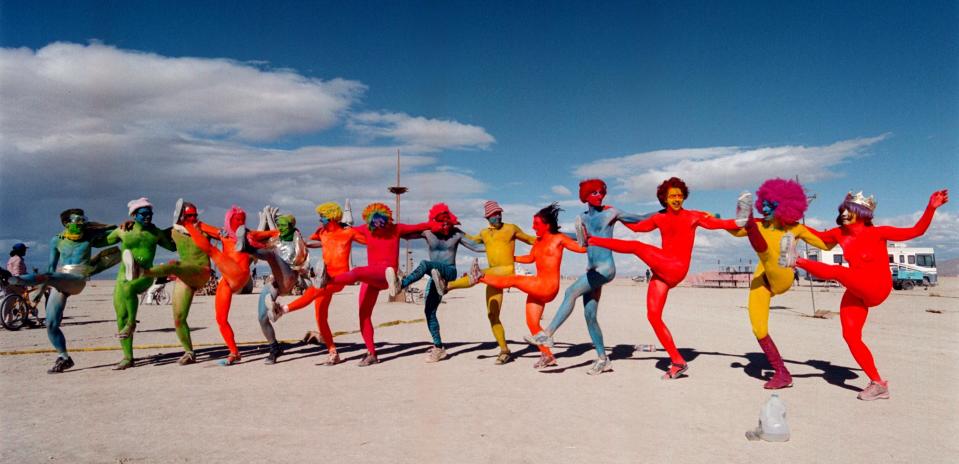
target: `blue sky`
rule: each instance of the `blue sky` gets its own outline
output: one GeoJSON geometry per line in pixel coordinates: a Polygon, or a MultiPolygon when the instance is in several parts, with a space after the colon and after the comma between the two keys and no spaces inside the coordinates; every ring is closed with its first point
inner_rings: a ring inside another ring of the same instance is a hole
{"type": "MultiPolygon", "coordinates": [[[[879,223],[909,224],[935,188],[956,188],[959,171],[959,9],[955,2],[803,4],[662,2],[608,3],[456,2],[241,3],[207,2],[0,2],[0,136],[0,203],[5,219],[0,226],[0,243],[43,243],[58,229],[57,212],[73,205],[88,208],[91,217],[107,222],[123,220],[126,201],[146,194],[165,212],[179,196],[194,198],[216,225],[231,202],[254,211],[269,202],[296,213],[307,230],[314,226],[311,204],[350,197],[358,206],[379,199],[392,174],[388,155],[400,147],[411,192],[403,217],[419,221],[432,201],[447,200],[472,231],[483,225],[478,206],[490,197],[508,205],[507,218],[529,228],[530,214],[550,200],[562,201],[567,223],[580,208],[572,192],[581,178],[598,174],[611,184],[610,203],[635,212],[655,210],[654,186],[669,174],[683,176],[694,190],[686,206],[730,215],[739,190],[753,190],[767,177],[797,175],[817,197],[807,214],[812,225],[830,226],[838,203],[849,188],[877,195],[879,223]]],[[[745,244],[715,232],[701,232],[698,240],[696,268],[750,256],[745,244]]],[[[936,245],[940,260],[959,256],[956,206],[942,208],[929,235],[916,243],[936,245]]],[[[623,256],[619,267],[638,273],[644,266],[623,256]]],[[[570,258],[564,270],[575,274],[582,262],[570,258]]]]}

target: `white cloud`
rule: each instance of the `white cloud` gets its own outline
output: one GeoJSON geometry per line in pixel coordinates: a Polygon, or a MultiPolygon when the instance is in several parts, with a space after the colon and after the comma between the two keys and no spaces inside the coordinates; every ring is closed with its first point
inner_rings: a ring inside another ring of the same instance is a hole
{"type": "Polygon", "coordinates": [[[168,211],[179,196],[196,202],[209,222],[219,225],[224,210],[234,203],[254,212],[268,202],[297,214],[305,230],[315,226],[313,207],[318,202],[351,198],[355,210],[361,210],[368,202],[392,199],[385,186],[394,184],[396,149],[402,152],[403,183],[412,189],[403,202],[421,206],[436,198],[457,203],[483,193],[488,187],[469,172],[438,164],[442,149],[483,149],[496,140],[479,126],[390,112],[351,114],[367,87],[360,82],[337,78],[324,81],[292,72],[224,59],[176,58],[119,49],[107,45],[54,43],[35,51],[28,49],[0,49],[0,209],[5,215],[0,227],[0,241],[36,239],[40,249],[59,228],[58,212],[69,207],[84,207],[93,221],[113,222],[125,220],[127,200],[146,195],[157,205],[157,223],[168,225],[168,211]],[[287,136],[353,128],[377,132],[369,144],[288,146],[287,136]],[[268,145],[279,142],[286,144],[282,149],[268,145]]]}
{"type": "Polygon", "coordinates": [[[4,102],[4,111],[0,115],[5,137],[21,151],[31,153],[57,148],[69,148],[72,144],[123,142],[140,134],[183,133],[237,140],[270,140],[284,135],[314,132],[332,127],[367,88],[360,82],[342,79],[322,80],[303,76],[287,70],[269,70],[226,59],[174,58],[119,49],[101,44],[53,43],[35,52],[28,49],[0,49],[0,97],[4,102]]]}
{"type": "Polygon", "coordinates": [[[846,161],[862,155],[869,147],[889,137],[889,133],[874,137],[850,139],[823,146],[787,146],[754,148],[720,147],[652,151],[620,157],[602,159],[576,167],[573,172],[580,177],[603,177],[620,191],[616,198],[621,201],[648,201],[655,198],[655,186],[671,176],[681,177],[693,189],[698,191],[718,189],[754,189],[758,180],[776,177],[792,178],[798,174],[804,183],[817,181],[843,175],[838,169],[846,161]]]}
{"type": "Polygon", "coordinates": [[[495,142],[495,138],[489,134],[481,127],[461,123],[454,121],[415,117],[402,113],[366,112],[352,115],[347,126],[359,135],[370,139],[389,138],[408,144],[425,148],[465,148],[474,147],[485,148],[495,142]]]}
{"type": "Polygon", "coordinates": [[[564,196],[572,196],[573,194],[570,189],[565,186],[561,185],[555,185],[551,187],[551,190],[554,194],[564,196]]]}

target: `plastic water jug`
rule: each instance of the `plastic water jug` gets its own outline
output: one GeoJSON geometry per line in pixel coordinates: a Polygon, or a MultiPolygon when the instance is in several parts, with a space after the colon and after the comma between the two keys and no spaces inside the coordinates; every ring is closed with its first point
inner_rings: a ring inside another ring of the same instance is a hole
{"type": "Polygon", "coordinates": [[[786,407],[779,395],[774,393],[764,404],[761,409],[757,428],[746,432],[747,439],[752,440],[762,440],[774,442],[784,442],[789,440],[790,434],[786,419],[786,407]]]}

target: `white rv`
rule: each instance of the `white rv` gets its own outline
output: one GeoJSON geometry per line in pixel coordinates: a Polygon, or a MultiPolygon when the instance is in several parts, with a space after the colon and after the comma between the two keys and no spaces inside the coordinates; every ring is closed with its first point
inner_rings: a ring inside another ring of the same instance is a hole
{"type": "MultiPolygon", "coordinates": [[[[937,281],[937,272],[934,251],[932,247],[908,247],[901,243],[890,243],[887,248],[889,264],[910,270],[922,272],[926,285],[935,285],[937,281]]],[[[848,263],[843,256],[843,251],[841,247],[837,246],[829,251],[821,250],[810,247],[808,259],[829,264],[840,264],[848,267],[848,263]]]]}

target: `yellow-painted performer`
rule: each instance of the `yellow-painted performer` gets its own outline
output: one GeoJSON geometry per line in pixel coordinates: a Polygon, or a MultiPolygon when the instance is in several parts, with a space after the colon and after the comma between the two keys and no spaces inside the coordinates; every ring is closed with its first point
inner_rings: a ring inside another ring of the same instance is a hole
{"type": "Polygon", "coordinates": [[[798,182],[776,178],[765,181],[756,193],[755,209],[763,214],[763,219],[753,219],[751,212],[752,194],[746,193],[740,196],[737,208],[737,218],[746,224],[744,228],[729,232],[736,236],[747,236],[758,257],[758,262],[750,284],[748,310],[753,332],[768,361],[774,370],[774,374],[763,386],[767,389],[785,388],[792,385],[792,378],[783,361],[776,346],[768,332],[768,323],[771,297],[785,293],[792,287],[795,275],[793,267],[796,257],[796,240],[801,240],[820,249],[825,249],[824,242],[798,222],[806,211],[808,204],[804,190],[798,182]]]}
{"type": "MultiPolygon", "coordinates": [[[[471,241],[484,243],[486,250],[486,255],[489,267],[481,271],[483,275],[510,276],[515,274],[514,256],[516,239],[531,245],[535,242],[535,237],[528,235],[519,227],[513,224],[502,223],[502,208],[496,201],[487,201],[484,206],[484,215],[489,223],[489,227],[483,230],[477,235],[468,237],[471,241]]],[[[505,332],[499,316],[503,300],[503,289],[486,286],[486,299],[488,318],[495,338],[500,348],[500,352],[496,359],[496,364],[505,364],[511,361],[511,353],[506,343],[505,332]]],[[[470,274],[448,283],[448,290],[473,287],[478,281],[473,275],[475,271],[470,274]]]]}

